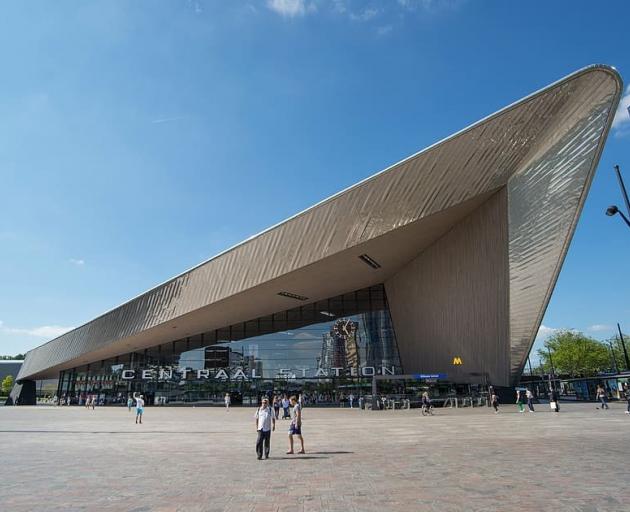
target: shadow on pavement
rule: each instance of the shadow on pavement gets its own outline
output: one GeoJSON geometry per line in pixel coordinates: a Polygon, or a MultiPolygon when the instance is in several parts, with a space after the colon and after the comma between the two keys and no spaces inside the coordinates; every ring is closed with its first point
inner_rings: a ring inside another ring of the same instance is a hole
{"type": "Polygon", "coordinates": [[[0,433],[43,433],[66,434],[201,434],[205,435],[210,434],[234,434],[234,431],[158,431],[148,430],[126,431],[81,431],[59,430],[0,430],[0,433]]]}
{"type": "Polygon", "coordinates": [[[270,457],[270,460],[300,460],[327,459],[330,457],[320,457],[305,455],[298,455],[296,456],[274,457],[270,457]]]}
{"type": "Polygon", "coordinates": [[[309,454],[353,454],[356,452],[348,451],[310,451],[309,454]]]}

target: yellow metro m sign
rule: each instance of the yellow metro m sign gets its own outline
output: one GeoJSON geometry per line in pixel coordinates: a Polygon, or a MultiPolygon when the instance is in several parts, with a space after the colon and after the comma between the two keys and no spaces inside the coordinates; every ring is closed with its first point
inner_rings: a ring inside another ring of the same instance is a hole
{"type": "Polygon", "coordinates": [[[453,359],[452,364],[455,365],[463,365],[463,362],[461,358],[462,357],[456,356],[453,359]]]}

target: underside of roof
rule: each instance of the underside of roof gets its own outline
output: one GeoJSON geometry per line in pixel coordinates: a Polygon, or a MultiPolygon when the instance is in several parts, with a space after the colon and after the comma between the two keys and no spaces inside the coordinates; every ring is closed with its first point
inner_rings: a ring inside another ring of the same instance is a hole
{"type": "Polygon", "coordinates": [[[293,294],[314,301],[386,281],[497,192],[507,190],[509,285],[509,340],[512,378],[519,375],[537,332],[564,259],[623,88],[620,77],[612,68],[594,65],[569,76],[242,243],[216,257],[28,353],[18,379],[52,377],[63,370],[294,307],[293,294]],[[365,253],[381,266],[373,269],[359,258],[365,253]]]}

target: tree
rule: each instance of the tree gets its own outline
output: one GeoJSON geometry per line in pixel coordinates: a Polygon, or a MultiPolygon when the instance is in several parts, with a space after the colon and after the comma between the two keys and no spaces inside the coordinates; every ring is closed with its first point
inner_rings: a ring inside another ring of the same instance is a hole
{"type": "Polygon", "coordinates": [[[3,394],[8,395],[13,387],[14,381],[14,379],[12,375],[7,375],[3,380],[1,384],[1,387],[3,394]]]}
{"type": "Polygon", "coordinates": [[[0,360],[22,360],[25,358],[24,354],[18,354],[14,356],[6,355],[2,355],[0,356],[0,360]]]}
{"type": "MultiPolygon", "coordinates": [[[[630,370],[630,368],[626,367],[624,354],[622,346],[618,335],[615,335],[604,342],[609,346],[609,352],[612,346],[612,351],[619,371],[630,370]]],[[[630,353],[630,336],[624,333],[623,334],[624,339],[626,346],[626,350],[630,353]]]]}
{"type": "Polygon", "coordinates": [[[545,348],[537,350],[545,371],[549,372],[555,370],[556,375],[567,375],[571,377],[584,377],[596,375],[602,371],[610,371],[613,367],[612,356],[607,345],[580,332],[565,330],[554,334],[544,342],[545,348]],[[551,353],[551,360],[548,354],[551,353]]]}

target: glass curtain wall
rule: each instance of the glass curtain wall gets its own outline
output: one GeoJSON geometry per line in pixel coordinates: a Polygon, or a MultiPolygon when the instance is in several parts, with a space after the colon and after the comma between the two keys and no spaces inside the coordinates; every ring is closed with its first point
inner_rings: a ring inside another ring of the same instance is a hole
{"type": "Polygon", "coordinates": [[[358,398],[362,394],[370,392],[371,376],[375,374],[398,374],[402,372],[395,336],[383,284],[328,299],[295,307],[281,312],[164,344],[64,372],[60,376],[58,394],[72,397],[73,402],[81,403],[89,393],[97,395],[102,403],[125,403],[128,394],[137,391],[146,394],[149,403],[198,402],[222,404],[225,393],[230,393],[233,403],[256,403],[261,395],[302,393],[306,400],[317,403],[333,403],[345,400],[351,394],[358,398]]]}

